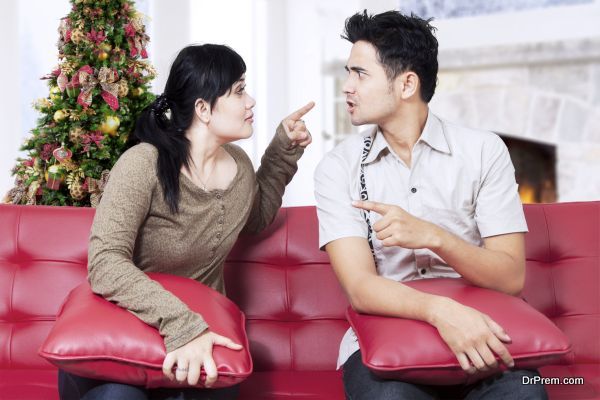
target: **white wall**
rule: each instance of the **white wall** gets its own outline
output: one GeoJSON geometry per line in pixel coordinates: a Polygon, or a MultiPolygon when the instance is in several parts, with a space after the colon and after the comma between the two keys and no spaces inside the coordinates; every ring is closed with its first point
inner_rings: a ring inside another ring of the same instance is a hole
{"type": "Polygon", "coordinates": [[[4,196],[4,192],[8,189],[12,179],[9,175],[9,171],[13,166],[15,157],[22,137],[20,112],[21,101],[19,81],[19,53],[17,13],[17,3],[12,1],[3,1],[1,5],[2,9],[0,16],[0,52],[3,56],[3,61],[0,65],[0,76],[2,77],[4,94],[0,96],[0,184],[0,198],[4,196]]]}

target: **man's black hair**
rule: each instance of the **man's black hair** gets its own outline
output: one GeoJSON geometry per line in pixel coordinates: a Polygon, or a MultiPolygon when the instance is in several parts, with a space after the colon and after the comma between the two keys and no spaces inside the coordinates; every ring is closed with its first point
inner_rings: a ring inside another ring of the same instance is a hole
{"type": "Polygon", "coordinates": [[[428,103],[434,94],[437,79],[438,63],[437,59],[438,47],[438,42],[434,35],[436,28],[430,25],[431,19],[425,20],[413,14],[409,16],[403,14],[398,11],[390,11],[370,16],[365,9],[362,13],[357,13],[346,20],[342,38],[354,43],[358,41],[367,41],[376,48],[380,64],[384,66],[387,77],[391,81],[403,72],[412,71],[419,77],[421,99],[428,103]]]}

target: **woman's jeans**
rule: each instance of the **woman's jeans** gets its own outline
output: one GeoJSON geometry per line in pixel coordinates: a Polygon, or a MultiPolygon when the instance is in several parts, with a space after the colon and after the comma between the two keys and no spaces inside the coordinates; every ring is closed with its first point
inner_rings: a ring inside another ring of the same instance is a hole
{"type": "Polygon", "coordinates": [[[239,391],[239,386],[218,389],[172,388],[146,389],[142,387],[135,386],[86,378],[75,375],[59,370],[59,394],[61,400],[225,400],[236,399],[239,391]]]}

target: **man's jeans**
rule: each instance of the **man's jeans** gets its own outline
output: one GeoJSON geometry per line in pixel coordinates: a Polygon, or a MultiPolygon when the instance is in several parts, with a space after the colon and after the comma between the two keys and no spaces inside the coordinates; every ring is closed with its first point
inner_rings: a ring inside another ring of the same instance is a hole
{"type": "Polygon", "coordinates": [[[178,400],[231,400],[236,399],[240,388],[237,386],[219,389],[152,389],[150,390],[135,386],[124,384],[102,381],[81,377],[59,370],[59,394],[61,400],[178,400]]]}
{"type": "Polygon", "coordinates": [[[530,385],[522,385],[522,376],[532,377],[539,375],[537,371],[525,370],[514,370],[505,372],[494,377],[488,378],[471,385],[443,386],[431,386],[412,384],[399,381],[382,379],[373,374],[362,362],[360,351],[357,351],[347,360],[343,367],[343,377],[346,396],[348,400],[427,400],[438,399],[497,400],[503,399],[518,400],[528,400],[547,399],[547,394],[542,384],[530,385]]]}

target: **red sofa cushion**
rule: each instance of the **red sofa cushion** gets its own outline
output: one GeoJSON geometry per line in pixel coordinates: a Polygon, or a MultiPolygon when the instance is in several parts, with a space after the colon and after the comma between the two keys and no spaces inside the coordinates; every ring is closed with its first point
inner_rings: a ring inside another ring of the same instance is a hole
{"type": "MultiPolygon", "coordinates": [[[[357,334],[364,363],[377,374],[385,378],[425,384],[446,385],[468,383],[493,373],[468,375],[463,371],[454,355],[432,325],[416,320],[359,314],[349,307],[348,316],[351,325],[357,334]]],[[[569,353],[571,348],[568,338],[549,319],[519,298],[491,290],[470,285],[461,279],[439,278],[406,282],[406,285],[418,290],[451,298],[462,304],[472,307],[488,315],[505,329],[512,341],[507,347],[514,359],[516,368],[536,368],[559,360],[569,353]]]]}
{"type": "MultiPolygon", "coordinates": [[[[63,370],[82,376],[149,387],[182,387],[179,383],[170,381],[163,375],[162,366],[166,354],[163,340],[157,329],[146,324],[129,312],[93,293],[87,281],[73,290],[67,298],[59,314],[55,325],[40,350],[39,354],[63,370]]],[[[214,332],[223,335],[244,346],[244,350],[236,351],[217,345],[213,350],[213,355],[218,371],[218,378],[213,387],[223,387],[238,384],[252,373],[252,361],[248,350],[249,346],[245,330],[245,317],[234,303],[216,291],[191,279],[166,274],[150,273],[150,277],[176,295],[194,311],[201,314],[214,332]]],[[[203,370],[201,378],[206,378],[203,370]]]]}

